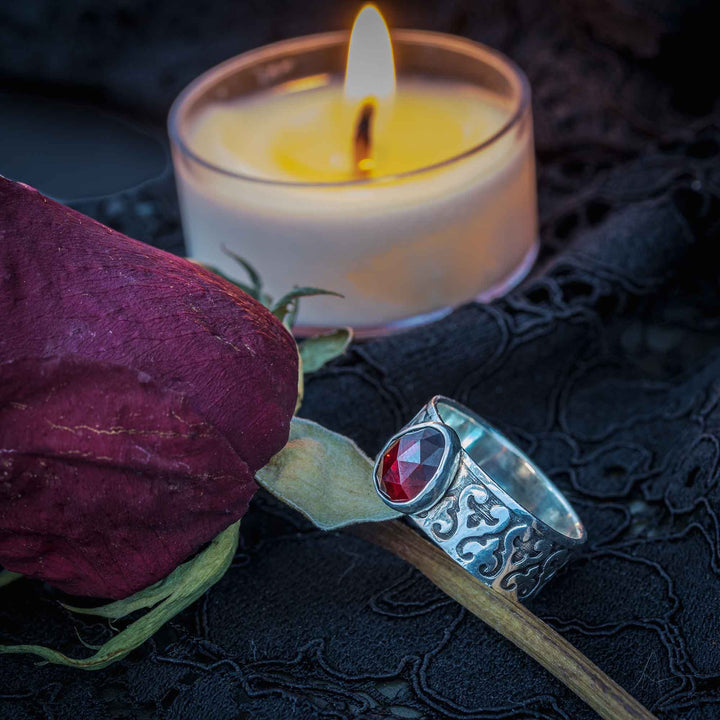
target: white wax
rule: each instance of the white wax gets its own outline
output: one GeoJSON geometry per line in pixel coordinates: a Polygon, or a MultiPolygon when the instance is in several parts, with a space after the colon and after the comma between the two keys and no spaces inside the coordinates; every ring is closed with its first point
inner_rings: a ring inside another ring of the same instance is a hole
{"type": "Polygon", "coordinates": [[[350,325],[360,329],[379,326],[457,305],[502,282],[534,249],[537,235],[534,159],[530,115],[482,150],[433,170],[424,170],[404,178],[382,176],[425,167],[467,151],[494,135],[509,119],[510,109],[484,91],[468,85],[399,78],[394,116],[377,114],[377,176],[358,184],[341,184],[352,177],[348,122],[340,108],[341,86],[335,82],[317,89],[291,93],[269,92],[204,108],[187,130],[189,149],[214,166],[256,179],[245,179],[217,172],[176,153],[176,165],[186,241],[191,256],[243,281],[244,273],[223,250],[223,246],[246,258],[260,271],[269,292],[277,297],[295,285],[311,285],[343,293],[346,298],[315,298],[302,301],[299,322],[307,326],[331,327],[350,325]]]}

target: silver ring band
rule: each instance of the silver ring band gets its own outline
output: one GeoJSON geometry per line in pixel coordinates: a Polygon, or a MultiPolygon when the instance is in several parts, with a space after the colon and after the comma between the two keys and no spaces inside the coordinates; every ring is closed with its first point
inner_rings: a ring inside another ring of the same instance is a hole
{"type": "Polygon", "coordinates": [[[387,442],[375,462],[374,480],[377,493],[391,507],[401,512],[455,561],[486,584],[523,601],[536,593],[568,559],[571,550],[586,542],[586,532],[580,519],[565,497],[540,469],[504,436],[472,411],[449,398],[437,396],[428,402],[413,420],[387,442]]]}

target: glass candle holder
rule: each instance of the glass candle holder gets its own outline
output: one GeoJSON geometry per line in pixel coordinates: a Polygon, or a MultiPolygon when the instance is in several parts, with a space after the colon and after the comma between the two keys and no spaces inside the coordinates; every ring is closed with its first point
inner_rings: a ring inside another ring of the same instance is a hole
{"type": "Polygon", "coordinates": [[[180,94],[170,111],[169,130],[188,255],[240,281],[247,280],[241,267],[228,255],[228,250],[248,260],[262,274],[266,291],[277,298],[295,285],[317,287],[342,293],[343,298],[319,297],[302,301],[297,326],[300,335],[348,325],[361,337],[396,331],[439,318],[458,305],[476,298],[484,302],[506,292],[526,275],[537,255],[536,185],[529,84],[521,71],[507,58],[493,49],[465,39],[431,32],[399,30],[391,33],[398,79],[406,77],[461,83],[479,88],[502,110],[502,122],[488,138],[464,151],[430,165],[386,176],[350,179],[338,182],[302,182],[264,177],[251,171],[240,172],[202,154],[193,144],[193,127],[203,110],[213,104],[293,92],[341,79],[345,69],[349,33],[333,32],[284,41],[230,59],[199,77],[180,94]]]}

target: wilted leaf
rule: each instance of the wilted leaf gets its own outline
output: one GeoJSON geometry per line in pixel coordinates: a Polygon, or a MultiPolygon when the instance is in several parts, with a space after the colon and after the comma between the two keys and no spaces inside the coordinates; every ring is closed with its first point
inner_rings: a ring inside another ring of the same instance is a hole
{"type": "MultiPolygon", "coordinates": [[[[99,670],[123,658],[153,635],[168,621],[199,598],[225,574],[234,556],[238,541],[239,520],[219,534],[206,549],[193,559],[180,566],[165,582],[174,576],[173,582],[163,588],[171,591],[161,603],[98,648],[97,652],[89,658],[81,659],[71,658],[56,650],[42,646],[30,645],[0,646],[0,653],[38,655],[48,662],[88,670],[99,670]]],[[[95,610],[93,614],[116,618],[121,617],[135,609],[145,607],[153,594],[142,590],[138,595],[145,599],[138,601],[134,596],[95,610]]]]}
{"type": "Polygon", "coordinates": [[[304,390],[305,386],[304,379],[304,373],[302,356],[298,347],[298,394],[296,402],[295,413],[297,414],[301,406],[304,399],[304,390]]]}
{"type": "Polygon", "coordinates": [[[225,254],[239,264],[246,272],[250,280],[254,298],[259,299],[261,295],[262,286],[263,286],[261,277],[257,270],[247,260],[235,253],[224,245],[223,244],[222,249],[225,254]]]}
{"type": "Polygon", "coordinates": [[[290,439],[285,448],[272,458],[269,464],[258,472],[256,478],[259,484],[281,500],[299,511],[321,529],[332,530],[354,523],[386,520],[400,516],[381,501],[375,491],[372,478],[373,463],[349,438],[333,432],[309,420],[294,418],[291,423],[290,439]]]}
{"type": "Polygon", "coordinates": [[[0,587],[4,587],[21,578],[22,574],[4,570],[0,572],[0,587]]]}
{"type": "Polygon", "coordinates": [[[294,324],[294,320],[297,314],[299,298],[306,297],[324,295],[329,295],[339,297],[343,297],[341,294],[331,291],[310,287],[303,287],[299,288],[295,288],[287,293],[282,297],[272,306],[271,310],[276,317],[284,323],[286,327],[291,328],[294,324]]]}
{"type": "Polygon", "coordinates": [[[254,288],[247,284],[236,280],[227,275],[214,266],[203,263],[193,260],[190,261],[201,266],[230,283],[231,283],[239,288],[255,299],[259,299],[254,288]]]}
{"type": "Polygon", "coordinates": [[[313,373],[320,369],[328,362],[337,357],[343,355],[352,341],[353,333],[351,328],[341,328],[327,334],[309,338],[300,345],[300,351],[303,373],[313,373]]]}
{"type": "Polygon", "coordinates": [[[85,614],[104,617],[112,619],[120,619],[138,610],[152,607],[172,594],[177,588],[182,586],[193,567],[194,559],[178,566],[171,574],[154,584],[124,599],[113,602],[103,606],[84,608],[61,603],[66,609],[79,614],[85,614]]]}

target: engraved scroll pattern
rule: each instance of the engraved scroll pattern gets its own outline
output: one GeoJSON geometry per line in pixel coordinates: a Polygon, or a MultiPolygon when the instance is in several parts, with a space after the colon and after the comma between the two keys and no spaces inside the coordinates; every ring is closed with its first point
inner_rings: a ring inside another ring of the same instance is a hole
{"type": "Polygon", "coordinates": [[[432,508],[411,519],[435,542],[456,561],[474,575],[493,587],[510,593],[519,599],[529,598],[567,561],[568,551],[545,537],[532,518],[509,509],[491,492],[466,473],[460,472],[445,496],[432,508]]]}

